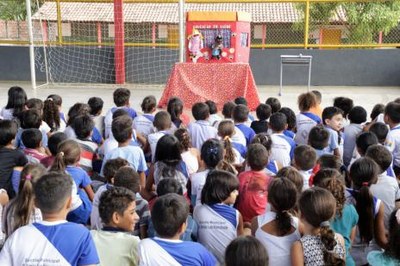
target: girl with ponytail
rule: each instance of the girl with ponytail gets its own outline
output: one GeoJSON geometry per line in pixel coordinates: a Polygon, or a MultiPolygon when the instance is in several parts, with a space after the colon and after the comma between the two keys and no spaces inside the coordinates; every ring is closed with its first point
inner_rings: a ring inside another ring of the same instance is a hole
{"type": "Polygon", "coordinates": [[[65,130],[66,126],[65,122],[61,119],[60,115],[59,108],[53,98],[49,97],[44,101],[43,114],[43,121],[44,121],[48,124],[50,128],[50,132],[58,132],[56,131],[62,132],[65,130]]]}
{"type": "Polygon", "coordinates": [[[167,106],[167,112],[170,114],[172,123],[172,128],[176,128],[175,129],[187,126],[190,120],[183,112],[183,103],[181,99],[177,97],[173,97],[169,99],[167,106]]]}
{"type": "Polygon", "coordinates": [[[190,176],[195,173],[196,173],[199,168],[201,159],[200,158],[200,151],[197,149],[192,147],[190,135],[187,129],[183,128],[180,128],[175,131],[174,135],[178,140],[180,144],[180,150],[182,159],[185,163],[187,167],[188,171],[188,173],[190,176]]]}
{"type": "Polygon", "coordinates": [[[41,211],[34,206],[34,192],[33,188],[36,183],[43,174],[45,174],[46,170],[41,164],[27,164],[23,169],[21,173],[21,178],[19,184],[19,191],[16,197],[9,202],[5,207],[2,219],[2,227],[6,238],[12,234],[15,230],[25,225],[35,222],[41,221],[42,219],[41,211]]]}
{"type": "Polygon", "coordinates": [[[270,265],[285,266],[291,264],[290,257],[290,249],[293,243],[301,238],[299,230],[299,223],[298,219],[290,214],[297,202],[297,189],[293,182],[286,178],[277,177],[271,181],[268,190],[268,201],[272,210],[253,218],[251,226],[252,231],[252,235],[256,237],[265,247],[269,256],[270,265]]]}
{"type": "Polygon", "coordinates": [[[302,265],[318,266],[329,265],[345,265],[345,253],[344,240],[342,236],[334,233],[330,226],[330,221],[334,216],[336,212],[336,201],[332,193],[325,189],[317,187],[313,187],[304,191],[299,200],[299,206],[301,214],[301,220],[303,224],[304,233],[303,237],[292,245],[291,252],[291,261],[293,266],[302,265]]]}
{"type": "Polygon", "coordinates": [[[348,190],[350,197],[346,200],[354,205],[359,216],[356,238],[352,245],[351,254],[357,265],[362,265],[367,264],[367,255],[370,250],[380,250],[380,248],[385,248],[387,244],[387,240],[385,232],[384,219],[384,206],[381,201],[373,196],[370,190],[370,185],[377,183],[378,167],[372,159],[366,157],[362,157],[354,162],[351,166],[350,171],[350,177],[354,188],[348,190]]]}
{"type": "Polygon", "coordinates": [[[221,139],[223,141],[224,149],[225,149],[224,160],[229,163],[234,165],[239,166],[244,162],[244,160],[239,151],[237,147],[236,143],[232,142],[232,137],[235,133],[235,128],[234,123],[230,120],[223,120],[219,123],[218,128],[218,135],[221,139]]]}

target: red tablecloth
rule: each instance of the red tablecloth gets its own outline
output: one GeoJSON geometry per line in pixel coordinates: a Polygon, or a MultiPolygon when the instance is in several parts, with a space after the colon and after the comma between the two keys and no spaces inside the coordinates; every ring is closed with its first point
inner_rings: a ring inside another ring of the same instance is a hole
{"type": "Polygon", "coordinates": [[[191,108],[193,104],[200,101],[213,100],[221,111],[224,103],[237,97],[242,96],[247,99],[250,110],[255,110],[260,102],[252,72],[249,64],[241,63],[176,63],[171,73],[162,96],[159,102],[159,107],[165,107],[170,97],[176,96],[181,98],[184,102],[185,108],[191,108]]]}

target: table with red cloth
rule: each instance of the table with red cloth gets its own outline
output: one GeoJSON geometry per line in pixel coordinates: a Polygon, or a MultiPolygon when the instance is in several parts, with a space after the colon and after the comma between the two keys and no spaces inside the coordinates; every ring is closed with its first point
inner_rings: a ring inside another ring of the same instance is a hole
{"type": "Polygon", "coordinates": [[[168,99],[174,96],[181,98],[183,100],[185,108],[191,109],[192,105],[197,102],[203,102],[207,100],[213,100],[217,105],[220,112],[225,102],[233,100],[237,97],[241,96],[247,98],[249,110],[255,110],[260,102],[254,78],[249,64],[243,63],[177,63],[173,68],[162,96],[159,102],[159,107],[164,107],[168,104],[168,99]]]}

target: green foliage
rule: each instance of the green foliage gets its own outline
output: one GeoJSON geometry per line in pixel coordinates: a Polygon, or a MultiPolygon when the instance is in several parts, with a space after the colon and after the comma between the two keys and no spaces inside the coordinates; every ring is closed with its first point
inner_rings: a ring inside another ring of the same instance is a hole
{"type": "MultiPolygon", "coordinates": [[[[314,30],[322,25],[329,25],[334,17],[338,18],[340,24],[345,25],[348,31],[347,36],[348,38],[347,43],[364,44],[372,43],[375,36],[380,32],[387,34],[399,24],[400,18],[400,0],[393,0],[389,1],[378,1],[352,2],[310,3],[310,16],[309,20],[310,30],[314,30]],[[340,11],[342,9],[344,16],[340,11]]],[[[304,28],[305,4],[297,4],[296,8],[304,18],[293,27],[297,30],[304,28]]]]}
{"type": "MultiPolygon", "coordinates": [[[[26,1],[24,0],[0,0],[0,19],[7,20],[20,21],[25,20],[27,15],[26,8],[26,1]]],[[[32,0],[31,3],[32,15],[44,1],[45,0],[38,0],[40,1],[32,0]]]]}

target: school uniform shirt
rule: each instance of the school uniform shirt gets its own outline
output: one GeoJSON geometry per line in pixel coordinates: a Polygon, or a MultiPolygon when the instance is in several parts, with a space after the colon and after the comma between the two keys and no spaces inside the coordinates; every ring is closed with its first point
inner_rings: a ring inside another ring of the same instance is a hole
{"type": "Polygon", "coordinates": [[[3,107],[0,113],[0,116],[2,116],[4,120],[13,120],[14,118],[13,114],[14,110],[13,108],[7,109],[4,107],[3,107]]]}
{"type": "Polygon", "coordinates": [[[400,167],[400,124],[398,124],[390,130],[387,136],[385,143],[385,145],[392,154],[393,158],[393,163],[394,167],[400,167]]]}
{"type": "Polygon", "coordinates": [[[217,265],[217,260],[205,247],[200,244],[195,242],[176,240],[166,239],[157,237],[151,238],[153,239],[147,238],[142,240],[139,244],[139,251],[140,265],[147,266],[149,265],[154,266],[176,266],[180,265],[203,266],[213,266],[217,265]]]}
{"type": "Polygon", "coordinates": [[[190,180],[191,178],[191,202],[193,206],[195,206],[199,204],[201,204],[201,192],[206,180],[206,178],[210,170],[208,169],[205,170],[200,172],[194,173],[196,174],[191,175],[190,180]]]}
{"type": "Polygon", "coordinates": [[[276,160],[270,160],[267,165],[265,169],[265,172],[270,176],[274,176],[278,173],[279,169],[279,168],[278,164],[276,160]]]}
{"type": "Polygon", "coordinates": [[[219,124],[220,121],[222,121],[222,117],[217,114],[210,114],[209,118],[208,119],[210,125],[214,127],[219,124]]]}
{"type": "Polygon", "coordinates": [[[309,184],[310,178],[313,173],[313,169],[308,169],[310,170],[299,170],[299,173],[302,175],[303,179],[303,191],[309,188],[310,186],[309,184]]]}
{"type": "Polygon", "coordinates": [[[333,153],[336,148],[339,149],[339,150],[341,157],[339,158],[342,158],[343,152],[343,146],[344,138],[341,132],[337,132],[337,131],[328,126],[325,126],[325,129],[329,132],[328,151],[329,152],[333,154],[333,153]],[[339,139],[340,137],[340,141],[339,143],[339,139]]]}
{"type": "Polygon", "coordinates": [[[198,120],[194,122],[193,122],[188,125],[188,130],[191,137],[192,145],[193,147],[198,149],[201,150],[201,147],[206,140],[213,138],[218,138],[218,133],[216,128],[212,127],[208,121],[204,120],[198,120]]]}
{"type": "Polygon", "coordinates": [[[275,160],[280,163],[283,167],[290,166],[292,161],[296,144],[293,140],[286,136],[282,133],[273,133],[271,136],[272,142],[272,146],[270,160],[275,160]]]}
{"type": "Polygon", "coordinates": [[[148,135],[148,141],[150,148],[152,156],[152,162],[156,161],[155,160],[155,156],[157,143],[159,139],[163,137],[164,135],[168,134],[168,132],[164,130],[160,131],[158,131],[154,133],[148,135]]]}
{"type": "Polygon", "coordinates": [[[225,250],[229,243],[237,237],[237,229],[239,222],[239,212],[234,208],[222,203],[218,204],[214,204],[208,205],[204,204],[196,206],[194,210],[193,217],[198,225],[198,242],[205,246],[217,259],[222,266],[224,261],[225,250]]]}
{"type": "Polygon", "coordinates": [[[284,130],[283,133],[284,135],[294,140],[295,139],[295,135],[296,135],[293,131],[289,130],[284,130]]]}
{"type": "Polygon", "coordinates": [[[26,157],[22,151],[5,147],[0,147],[0,187],[6,190],[10,198],[14,197],[15,195],[14,189],[12,187],[11,177],[13,172],[13,168],[17,166],[25,166],[28,162],[26,157]]]}
{"type": "Polygon", "coordinates": [[[64,221],[57,221],[53,222],[43,221],[39,223],[34,223],[20,228],[12,235],[7,240],[0,254],[0,265],[83,265],[98,264],[99,260],[95,245],[89,231],[84,226],[64,221]]]}
{"type": "Polygon", "coordinates": [[[242,132],[245,138],[246,142],[245,146],[247,147],[249,145],[256,134],[252,128],[243,123],[237,123],[239,124],[235,124],[235,129],[236,131],[239,130],[242,132]]]}
{"type": "Polygon", "coordinates": [[[144,114],[142,115],[136,116],[133,121],[133,126],[136,131],[146,138],[147,138],[148,135],[153,133],[155,132],[155,128],[153,124],[154,120],[154,115],[152,114],[144,114]]]}
{"type": "Polygon", "coordinates": [[[143,150],[140,148],[135,146],[127,145],[129,146],[120,147],[116,148],[109,153],[104,156],[101,174],[102,176],[104,166],[108,159],[114,159],[119,157],[127,160],[130,166],[134,168],[137,172],[144,172],[148,169],[147,166],[144,155],[143,150]]]}
{"type": "Polygon", "coordinates": [[[91,233],[94,242],[99,256],[100,262],[100,266],[118,265],[131,266],[135,266],[139,264],[138,247],[139,241],[140,243],[140,238],[132,235],[127,232],[122,231],[115,228],[106,227],[101,230],[92,230],[91,233]]]}
{"type": "Polygon", "coordinates": [[[127,111],[129,116],[133,119],[137,116],[137,114],[135,110],[133,108],[125,106],[122,106],[118,107],[112,107],[106,114],[104,120],[105,134],[105,138],[108,138],[111,133],[112,120],[113,114],[117,109],[123,109],[127,111]]]}
{"type": "Polygon", "coordinates": [[[104,129],[105,131],[104,121],[105,117],[103,115],[99,115],[93,116],[95,115],[90,115],[90,116],[94,122],[95,126],[95,127],[100,133],[103,138],[104,136],[104,129]]]}
{"type": "Polygon", "coordinates": [[[343,151],[343,163],[347,166],[349,165],[353,155],[354,150],[356,146],[356,139],[358,135],[362,132],[363,128],[364,127],[360,124],[356,124],[352,123],[344,128],[344,132],[343,151]]]}
{"type": "Polygon", "coordinates": [[[42,161],[41,160],[47,157],[47,155],[39,152],[39,151],[35,149],[34,149],[27,148],[23,149],[23,152],[27,158],[29,163],[34,164],[38,164],[42,161]]]}
{"type": "MultiPolygon", "coordinates": [[[[17,148],[24,149],[26,148],[24,144],[23,143],[22,138],[22,134],[25,129],[19,128],[16,135],[15,140],[15,147],[17,148]]],[[[48,137],[46,132],[45,131],[41,131],[42,135],[42,139],[41,139],[43,148],[44,147],[47,147],[48,141],[48,137]]]]}
{"type": "Polygon", "coordinates": [[[310,112],[303,112],[296,115],[296,124],[297,132],[295,136],[295,143],[298,145],[304,144],[308,144],[308,139],[309,133],[313,127],[317,125],[322,123],[322,121],[320,117],[310,112]]]}
{"type": "Polygon", "coordinates": [[[378,178],[377,183],[373,184],[370,188],[372,195],[376,197],[381,200],[384,205],[384,217],[385,227],[389,229],[389,219],[391,214],[395,208],[395,202],[400,200],[400,191],[399,186],[395,178],[389,176],[384,172],[379,175],[378,178]]]}

